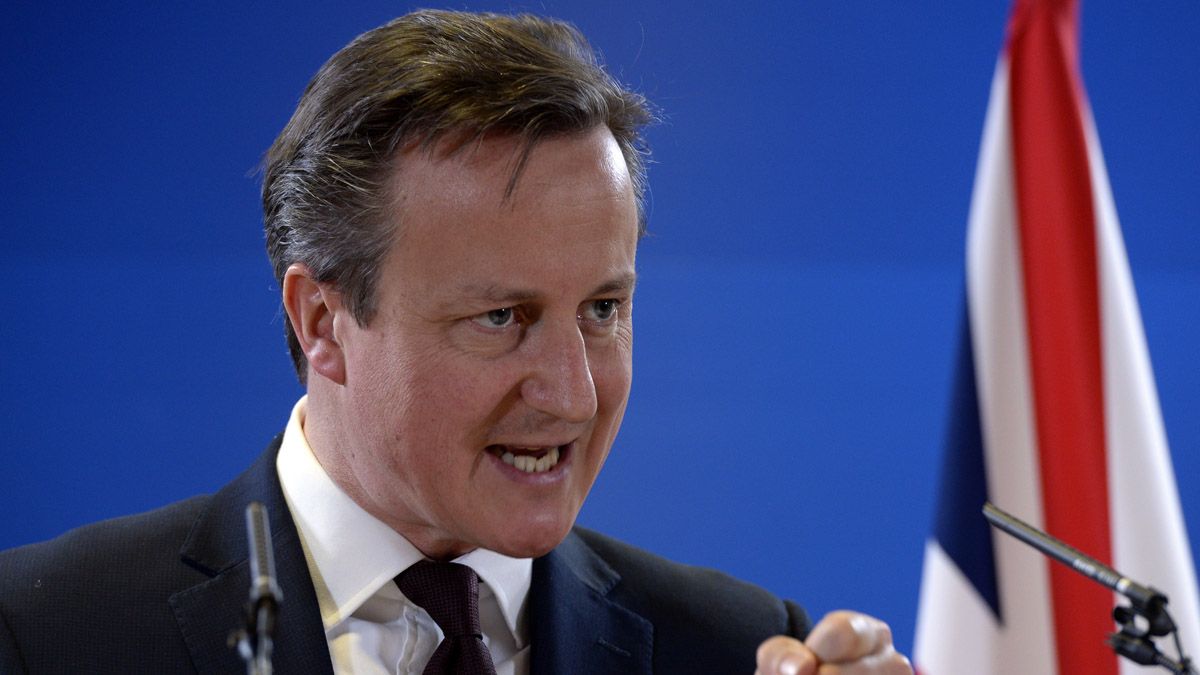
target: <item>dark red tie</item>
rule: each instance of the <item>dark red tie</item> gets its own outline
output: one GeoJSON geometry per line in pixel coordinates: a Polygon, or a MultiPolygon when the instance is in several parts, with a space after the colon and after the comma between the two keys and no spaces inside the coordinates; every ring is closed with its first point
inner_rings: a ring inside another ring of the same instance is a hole
{"type": "Polygon", "coordinates": [[[472,569],[464,565],[424,560],[413,565],[395,579],[401,591],[407,598],[427,611],[442,630],[445,637],[437,648],[423,671],[424,675],[495,675],[496,671],[489,652],[482,639],[478,607],[478,577],[472,569]]]}

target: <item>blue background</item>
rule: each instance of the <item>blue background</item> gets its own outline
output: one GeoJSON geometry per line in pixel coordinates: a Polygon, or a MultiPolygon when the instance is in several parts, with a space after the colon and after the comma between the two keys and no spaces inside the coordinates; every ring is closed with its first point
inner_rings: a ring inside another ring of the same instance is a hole
{"type": "MultiPolygon", "coordinates": [[[[905,650],[911,646],[923,543],[931,523],[962,299],[965,223],[988,91],[1009,8],[1005,2],[652,2],[629,5],[548,0],[525,4],[464,3],[455,7],[527,10],[573,20],[603,53],[612,71],[661,106],[665,121],[651,130],[651,236],[641,247],[635,385],[624,429],[580,521],[683,561],[719,567],[806,603],[815,614],[846,605],[885,616],[905,650]]],[[[282,426],[299,390],[286,356],[276,290],[264,255],[254,168],[320,63],[355,35],[409,9],[403,2],[313,3],[267,8],[251,3],[9,3],[0,12],[2,222],[0,317],[0,548],[47,538],[73,526],[214,490],[242,469],[282,426]]],[[[1200,398],[1195,339],[1200,317],[1200,6],[1193,0],[1141,3],[1108,1],[1083,8],[1083,65],[1129,250],[1191,537],[1200,542],[1200,398]]]]}

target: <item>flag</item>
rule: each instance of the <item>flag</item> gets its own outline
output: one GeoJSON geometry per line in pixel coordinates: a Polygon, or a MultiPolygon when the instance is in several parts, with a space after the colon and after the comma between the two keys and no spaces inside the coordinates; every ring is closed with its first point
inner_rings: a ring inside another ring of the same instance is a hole
{"type": "Polygon", "coordinates": [[[913,659],[921,675],[996,674],[1116,675],[1145,671],[1115,656],[1103,641],[1116,627],[1110,616],[1116,599],[1110,591],[1003,534],[992,532],[979,512],[986,499],[1133,578],[1166,592],[1186,649],[1200,649],[1200,621],[1195,570],[1183,522],[1135,294],[1100,147],[1078,67],[1078,0],[1015,0],[992,85],[968,223],[966,302],[947,445],[933,534],[926,544],[913,659]]]}

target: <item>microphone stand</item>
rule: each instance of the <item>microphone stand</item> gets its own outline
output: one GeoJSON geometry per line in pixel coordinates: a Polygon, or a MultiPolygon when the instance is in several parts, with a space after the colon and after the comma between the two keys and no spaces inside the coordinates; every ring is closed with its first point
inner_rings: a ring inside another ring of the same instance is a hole
{"type": "Polygon", "coordinates": [[[245,512],[249,549],[249,557],[251,584],[249,599],[245,609],[245,626],[230,636],[231,645],[235,644],[239,654],[246,661],[247,675],[272,675],[273,636],[275,631],[278,607],[282,600],[282,593],[276,580],[270,528],[265,507],[260,502],[251,502],[245,512]]]}
{"type": "Polygon", "coordinates": [[[1113,611],[1113,618],[1122,627],[1118,632],[1110,634],[1106,642],[1116,653],[1142,665],[1163,667],[1179,675],[1196,675],[1191,661],[1184,653],[1177,628],[1166,609],[1167,597],[1155,588],[1140,584],[1050,535],[1036,528],[987,502],[983,508],[983,514],[993,526],[1099,583],[1126,597],[1131,604],[1117,606],[1113,611]],[[1173,634],[1178,660],[1172,659],[1158,651],[1153,639],[1173,634]]]}

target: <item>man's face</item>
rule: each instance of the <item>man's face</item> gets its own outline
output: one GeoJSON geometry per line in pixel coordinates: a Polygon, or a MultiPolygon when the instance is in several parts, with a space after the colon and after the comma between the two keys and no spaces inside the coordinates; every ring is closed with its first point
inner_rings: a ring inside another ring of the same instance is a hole
{"type": "Polygon", "coordinates": [[[602,127],[589,132],[541,141],[532,151],[512,195],[504,199],[521,143],[512,137],[490,138],[448,157],[417,150],[402,154],[394,176],[398,238],[385,260],[377,288],[378,312],[367,327],[359,327],[343,311],[333,325],[346,359],[346,384],[337,389],[339,447],[318,453],[329,472],[364,508],[406,536],[427,555],[446,558],[480,546],[514,556],[539,556],[558,544],[570,528],[610,449],[623,416],[631,384],[632,306],[637,238],[637,211],[629,173],[611,132],[602,127]]]}

